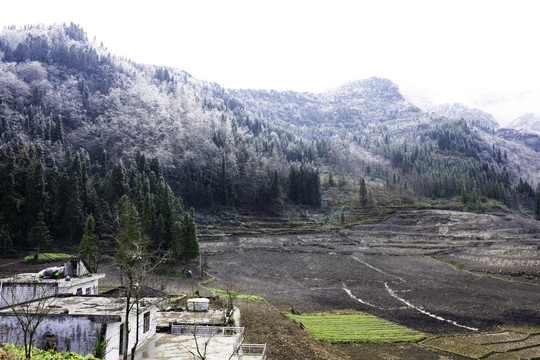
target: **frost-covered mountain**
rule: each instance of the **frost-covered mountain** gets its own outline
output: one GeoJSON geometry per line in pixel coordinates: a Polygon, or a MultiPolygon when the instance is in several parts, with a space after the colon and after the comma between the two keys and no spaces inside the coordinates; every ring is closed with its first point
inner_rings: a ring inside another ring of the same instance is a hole
{"type": "Polygon", "coordinates": [[[429,111],[433,111],[439,114],[450,117],[459,119],[462,118],[469,121],[477,123],[480,126],[488,127],[496,129],[500,126],[493,115],[484,111],[466,106],[460,103],[454,103],[452,104],[448,104],[434,105],[429,107],[429,111]]]}
{"type": "Polygon", "coordinates": [[[230,89],[194,78],[183,70],[134,63],[109,54],[104,46],[90,43],[82,29],[73,24],[46,27],[6,28],[0,37],[0,146],[4,148],[39,145],[50,162],[62,169],[67,151],[82,151],[90,169],[101,174],[97,184],[120,160],[129,165],[140,152],[157,159],[171,188],[190,205],[201,206],[247,204],[258,206],[267,200],[276,174],[283,201],[288,199],[290,167],[301,166],[319,170],[319,174],[334,172],[350,178],[370,175],[375,181],[385,183],[397,176],[407,182],[407,191],[413,196],[450,197],[459,195],[462,188],[511,203],[517,203],[514,186],[518,185],[520,177],[535,185],[540,179],[540,163],[535,149],[492,132],[496,124],[489,114],[457,105],[442,106],[436,111],[424,111],[406,99],[392,81],[376,77],[351,82],[320,94],[268,90],[230,89]],[[497,187],[497,191],[488,192],[487,185],[497,187]]]}
{"type": "Polygon", "coordinates": [[[506,126],[509,128],[520,130],[527,132],[532,132],[540,135],[540,116],[532,113],[526,113],[512,121],[506,126]]]}

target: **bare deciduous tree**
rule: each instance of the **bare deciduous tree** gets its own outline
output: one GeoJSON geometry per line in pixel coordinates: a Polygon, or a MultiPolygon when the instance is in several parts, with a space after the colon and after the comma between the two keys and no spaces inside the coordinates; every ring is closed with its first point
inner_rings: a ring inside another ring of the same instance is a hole
{"type": "Polygon", "coordinates": [[[9,297],[5,296],[3,292],[0,293],[2,299],[11,311],[19,326],[22,334],[26,359],[30,359],[33,346],[35,341],[34,337],[39,326],[51,311],[58,300],[56,293],[56,288],[57,282],[44,282],[36,280],[29,283],[32,289],[31,296],[24,296],[24,292],[18,292],[16,284],[12,284],[9,290],[9,297]]]}
{"type": "Polygon", "coordinates": [[[131,360],[135,358],[135,351],[139,341],[139,316],[141,312],[141,301],[144,295],[145,286],[150,282],[150,275],[168,259],[166,255],[164,255],[159,251],[149,251],[149,239],[141,234],[139,217],[135,208],[125,194],[120,200],[118,204],[117,230],[114,236],[117,247],[115,261],[120,270],[122,278],[122,297],[125,302],[125,328],[124,335],[125,339],[123,352],[124,356],[124,360],[128,360],[128,351],[131,350],[131,360]],[[136,331],[135,342],[131,349],[129,349],[129,317],[134,309],[136,317],[136,331]]]}

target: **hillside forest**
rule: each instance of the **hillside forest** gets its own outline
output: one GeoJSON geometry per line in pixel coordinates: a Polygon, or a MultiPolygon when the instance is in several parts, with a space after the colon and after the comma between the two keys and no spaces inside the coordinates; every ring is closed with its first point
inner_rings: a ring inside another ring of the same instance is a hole
{"type": "Polygon", "coordinates": [[[78,246],[91,216],[100,246],[112,246],[121,206],[127,200],[136,211],[138,227],[153,249],[169,250],[178,263],[197,257],[199,249],[193,243],[196,218],[236,212],[240,208],[252,208],[267,216],[278,216],[289,207],[306,207],[317,211],[334,205],[323,196],[331,190],[350,194],[348,200],[368,209],[399,204],[410,206],[457,206],[466,211],[482,212],[500,209],[538,217],[540,209],[540,167],[537,150],[501,133],[496,124],[479,117],[451,117],[423,110],[408,102],[390,80],[375,78],[353,82],[323,94],[230,89],[194,78],[187,72],[171,68],[139,64],[110,54],[104,45],[88,39],[83,29],[73,23],[50,26],[5,27],[0,37],[0,251],[4,255],[50,246],[78,246]]]}

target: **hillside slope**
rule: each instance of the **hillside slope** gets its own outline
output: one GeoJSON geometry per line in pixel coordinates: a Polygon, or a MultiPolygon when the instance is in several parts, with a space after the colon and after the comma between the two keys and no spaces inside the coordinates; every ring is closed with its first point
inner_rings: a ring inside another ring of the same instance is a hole
{"type": "MultiPolygon", "coordinates": [[[[99,217],[103,233],[111,221],[115,203],[122,194],[128,194],[143,214],[146,193],[150,196],[156,209],[164,209],[157,200],[161,190],[163,200],[174,195],[182,198],[183,206],[216,212],[246,207],[270,214],[286,211],[293,204],[317,206],[321,203],[321,183],[332,199],[344,196],[350,204],[357,205],[360,180],[364,178],[368,185],[364,195],[368,205],[386,206],[397,202],[408,204],[427,198],[459,203],[467,210],[482,211],[490,207],[508,207],[529,213],[533,211],[534,187],[540,180],[540,161],[534,143],[493,130],[493,124],[472,110],[464,120],[423,111],[402,96],[397,85],[387,79],[373,78],[351,82],[323,94],[226,89],[216,84],[196,79],[182,70],[141,64],[115,57],[101,44],[90,42],[82,29],[74,24],[4,29],[0,37],[0,182],[4,191],[0,201],[0,213],[4,219],[2,240],[23,246],[39,212],[43,213],[53,236],[77,242],[84,220],[90,212],[99,217]]],[[[322,202],[323,212],[332,211],[333,201],[322,202]]],[[[146,212],[153,212],[149,200],[146,212]]]]}

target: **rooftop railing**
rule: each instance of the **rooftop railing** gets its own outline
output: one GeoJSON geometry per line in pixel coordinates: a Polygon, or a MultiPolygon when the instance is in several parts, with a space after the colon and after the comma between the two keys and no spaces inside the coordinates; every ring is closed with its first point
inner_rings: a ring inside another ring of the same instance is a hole
{"type": "Polygon", "coordinates": [[[266,344],[242,344],[239,349],[238,354],[238,359],[255,360],[266,360],[266,344]]]}
{"type": "Polygon", "coordinates": [[[182,335],[212,336],[223,336],[227,337],[238,336],[243,339],[244,327],[228,327],[206,326],[197,326],[175,325],[171,325],[171,334],[182,335]]]}

